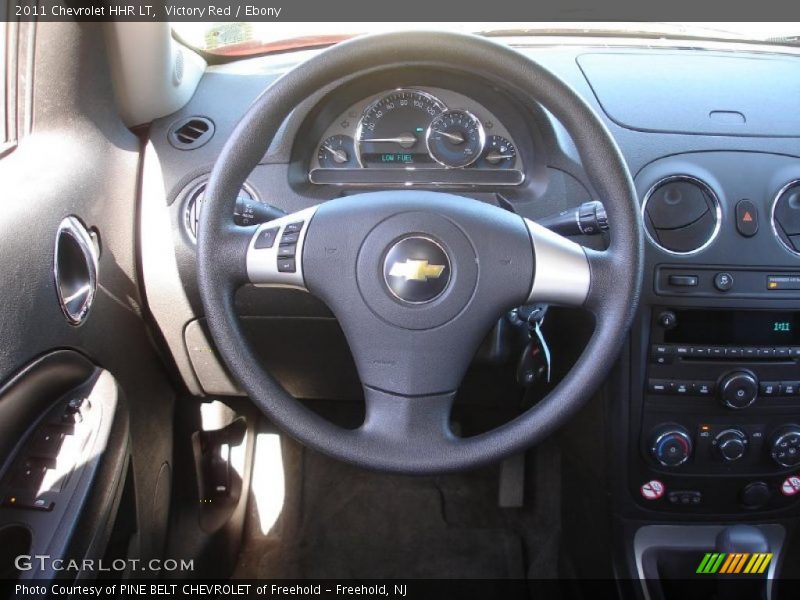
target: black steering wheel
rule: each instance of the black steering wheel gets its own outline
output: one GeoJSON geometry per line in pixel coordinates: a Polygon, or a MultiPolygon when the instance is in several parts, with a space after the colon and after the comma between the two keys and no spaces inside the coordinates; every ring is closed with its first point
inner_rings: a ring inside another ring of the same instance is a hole
{"type": "Polygon", "coordinates": [[[239,123],[218,158],[207,186],[198,239],[198,275],[209,330],[226,365],[252,400],[278,426],[304,444],[351,463],[386,471],[428,473],[470,468],[519,452],[545,438],[579,409],[605,377],[627,333],[637,306],[643,268],[642,228],[633,184],[617,145],[592,109],[561,80],[514,50],[475,36],[447,33],[417,32],[370,36],[338,44],[285,74],[261,94],[239,123]],[[586,172],[605,205],[611,229],[609,249],[599,252],[584,248],[521,217],[492,205],[452,194],[412,190],[371,192],[329,201],[254,228],[235,227],[232,218],[237,193],[292,109],[320,88],[356,72],[390,66],[424,65],[471,72],[496,81],[543,105],[563,123],[575,141],[586,172]],[[458,386],[479,344],[497,318],[510,308],[535,301],[583,307],[595,314],[594,332],[574,367],[546,398],[512,421],[483,434],[467,438],[456,437],[449,428],[449,413],[458,386]],[[234,309],[234,292],[245,283],[301,287],[325,302],[337,318],[349,343],[364,390],[367,417],[354,431],[337,426],[296,402],[263,368],[247,342],[234,309]]]}

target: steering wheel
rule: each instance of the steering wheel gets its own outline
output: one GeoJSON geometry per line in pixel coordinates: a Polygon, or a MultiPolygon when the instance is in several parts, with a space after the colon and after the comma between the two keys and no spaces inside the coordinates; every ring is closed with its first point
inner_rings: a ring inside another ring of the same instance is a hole
{"type": "Polygon", "coordinates": [[[449,33],[406,32],[365,37],[335,45],[282,76],[257,98],[222,149],[207,186],[198,239],[198,279],[209,330],[225,364],[254,403],[280,428],[306,445],[350,463],[390,472],[429,473],[462,470],[495,461],[540,442],[573,415],[601,384],[625,338],[637,306],[643,269],[643,240],[637,200],[628,169],[612,137],[590,107],[559,78],[512,49],[475,36],[449,33]],[[401,64],[436,66],[480,74],[540,103],[564,124],[573,138],[591,182],[604,201],[611,226],[607,251],[588,250],[526,219],[489,204],[452,194],[412,190],[380,191],[339,198],[252,228],[235,227],[232,219],[237,193],[292,109],[321,88],[355,72],[401,64]],[[549,395],[515,419],[486,433],[464,439],[454,435],[448,424],[455,393],[479,345],[498,317],[511,308],[534,301],[587,308],[595,316],[594,332],[575,365],[549,395]],[[342,429],[298,403],[266,372],[248,344],[234,309],[234,292],[245,283],[303,288],[326,303],[338,320],[348,341],[363,387],[367,414],[357,429],[342,429]]]}

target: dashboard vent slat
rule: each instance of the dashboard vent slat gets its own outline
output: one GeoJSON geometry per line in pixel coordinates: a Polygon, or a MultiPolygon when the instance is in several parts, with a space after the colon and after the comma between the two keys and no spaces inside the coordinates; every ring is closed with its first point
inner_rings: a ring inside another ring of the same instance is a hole
{"type": "Polygon", "coordinates": [[[200,147],[204,145],[210,140],[214,133],[215,128],[213,123],[209,118],[198,116],[193,116],[181,120],[173,124],[169,131],[168,138],[171,145],[176,148],[182,150],[192,150],[200,147]]]}

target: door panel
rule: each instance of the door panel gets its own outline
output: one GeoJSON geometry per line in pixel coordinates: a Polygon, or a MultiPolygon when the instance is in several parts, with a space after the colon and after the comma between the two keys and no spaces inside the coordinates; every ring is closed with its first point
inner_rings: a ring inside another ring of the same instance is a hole
{"type": "MultiPolygon", "coordinates": [[[[0,361],[0,385],[37,358],[55,349],[72,348],[115,377],[130,406],[130,431],[141,553],[142,558],[158,556],[162,550],[169,497],[162,489],[169,488],[174,392],[146,329],[135,259],[137,189],[140,149],[139,139],[124,127],[116,112],[100,23],[37,23],[32,39],[33,51],[32,73],[18,67],[17,78],[31,86],[18,105],[16,122],[22,122],[16,146],[0,158],[0,361]],[[55,236],[59,224],[67,216],[74,216],[95,235],[99,248],[97,295],[83,325],[70,325],[58,303],[53,273],[55,236]]],[[[23,428],[30,411],[5,408],[0,417],[24,419],[21,423],[2,423],[2,427],[23,428]]]]}

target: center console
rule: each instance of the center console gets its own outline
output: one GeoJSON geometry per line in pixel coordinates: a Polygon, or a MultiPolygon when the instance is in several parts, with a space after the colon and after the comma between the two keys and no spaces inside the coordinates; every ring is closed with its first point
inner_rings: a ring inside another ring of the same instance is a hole
{"type": "Polygon", "coordinates": [[[657,307],[653,308],[640,433],[632,463],[634,498],[651,509],[678,512],[738,513],[742,511],[771,510],[788,506],[800,498],[800,480],[793,476],[800,463],[800,311],[786,311],[684,308],[657,307]]]}

